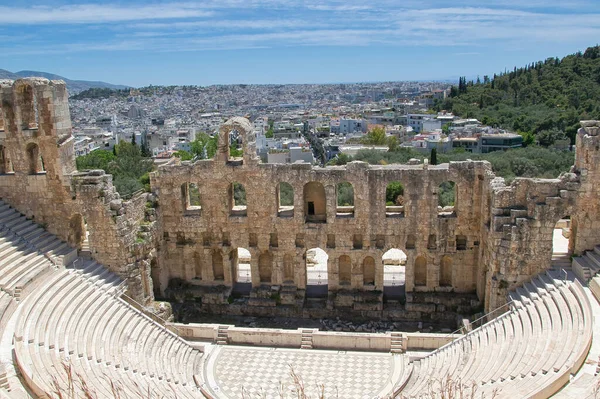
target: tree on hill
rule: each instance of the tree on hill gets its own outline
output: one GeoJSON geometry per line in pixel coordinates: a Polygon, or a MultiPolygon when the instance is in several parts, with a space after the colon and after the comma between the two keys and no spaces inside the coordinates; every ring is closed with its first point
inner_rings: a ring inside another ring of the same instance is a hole
{"type": "MultiPolygon", "coordinates": [[[[477,83],[467,82],[465,77],[460,78],[457,86],[452,86],[449,98],[435,106],[436,110],[449,110],[462,117],[474,117],[489,125],[498,126],[510,130],[537,135],[544,131],[553,132],[563,132],[573,143],[581,119],[600,119],[600,47],[596,46],[560,59],[551,57],[543,61],[538,61],[520,68],[515,68],[511,71],[498,74],[477,83]]],[[[547,137],[537,141],[548,143],[547,137]]]]}

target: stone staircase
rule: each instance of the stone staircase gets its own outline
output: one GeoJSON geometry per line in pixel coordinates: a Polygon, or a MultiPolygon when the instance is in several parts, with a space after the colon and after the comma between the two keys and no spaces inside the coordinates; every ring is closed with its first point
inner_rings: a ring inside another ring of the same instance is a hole
{"type": "Polygon", "coordinates": [[[313,342],[312,335],[314,331],[313,329],[302,329],[301,342],[301,349],[313,349],[313,342]]]}
{"type": "Polygon", "coordinates": [[[573,258],[572,266],[573,270],[579,278],[585,281],[589,282],[600,270],[600,245],[594,248],[593,250],[587,251],[581,256],[573,258]]]}
{"type": "Polygon", "coordinates": [[[218,328],[216,342],[217,345],[227,345],[228,343],[228,332],[229,326],[220,325],[218,328]]]}
{"type": "Polygon", "coordinates": [[[404,335],[400,332],[392,332],[391,335],[391,353],[395,354],[398,353],[402,353],[404,352],[403,347],[404,335]]]}

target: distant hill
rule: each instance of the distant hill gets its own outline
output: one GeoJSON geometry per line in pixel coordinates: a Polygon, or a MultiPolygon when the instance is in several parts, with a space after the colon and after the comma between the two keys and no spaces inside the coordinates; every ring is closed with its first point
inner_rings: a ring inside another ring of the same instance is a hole
{"type": "Polygon", "coordinates": [[[452,87],[449,98],[436,104],[435,110],[448,110],[461,117],[476,118],[488,125],[498,126],[524,134],[525,140],[536,141],[545,146],[568,137],[573,144],[580,120],[600,119],[600,46],[595,46],[560,59],[552,57],[492,76],[486,76],[473,82],[463,77],[459,79],[459,85],[452,87]]]}
{"type": "Polygon", "coordinates": [[[42,77],[53,80],[64,80],[66,83],[70,94],[74,94],[92,88],[126,89],[129,86],[111,84],[106,82],[96,81],[72,80],[55,74],[44,72],[26,70],[17,72],[14,73],[6,70],[0,69],[0,79],[11,79],[13,80],[25,77],[42,77]]]}

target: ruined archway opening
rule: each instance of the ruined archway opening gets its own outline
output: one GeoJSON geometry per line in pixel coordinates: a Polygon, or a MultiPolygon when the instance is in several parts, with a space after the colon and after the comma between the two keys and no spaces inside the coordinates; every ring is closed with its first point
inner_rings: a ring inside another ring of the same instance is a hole
{"type": "Polygon", "coordinates": [[[354,217],[354,192],[353,185],[348,182],[343,182],[336,185],[336,190],[337,204],[336,213],[336,217],[342,218],[347,217],[354,217]]]}
{"type": "Polygon", "coordinates": [[[29,143],[26,148],[26,153],[28,165],[28,174],[33,175],[45,172],[44,164],[42,156],[38,145],[34,143],[29,143]]]}
{"type": "Polygon", "coordinates": [[[245,248],[240,247],[231,251],[231,262],[233,278],[233,283],[232,292],[235,296],[242,297],[249,296],[252,288],[252,257],[250,251],[245,248]]]}
{"type": "Polygon", "coordinates": [[[438,190],[437,194],[438,198],[438,206],[437,208],[439,217],[449,217],[456,216],[455,210],[457,199],[457,190],[455,182],[451,181],[447,181],[442,183],[438,186],[438,190]]]}
{"type": "Polygon", "coordinates": [[[388,302],[402,302],[405,300],[406,288],[406,270],[407,256],[405,252],[396,248],[392,248],[384,253],[382,257],[383,269],[383,291],[384,299],[388,302]]]}
{"type": "Polygon", "coordinates": [[[388,184],[386,188],[385,200],[386,202],[386,217],[405,217],[405,208],[404,187],[402,183],[398,181],[393,181],[388,184]]]}
{"type": "Polygon", "coordinates": [[[304,187],[303,193],[305,222],[308,223],[326,223],[327,219],[326,208],[326,196],[324,186],[318,182],[309,182],[304,187]]]}
{"type": "Polygon", "coordinates": [[[245,188],[241,183],[237,182],[233,182],[230,186],[230,216],[247,216],[247,205],[246,192],[245,188]]]}
{"type": "Polygon", "coordinates": [[[305,256],[306,266],[306,298],[327,298],[328,294],[328,256],[326,252],[320,248],[307,249],[305,256]]]}
{"type": "Polygon", "coordinates": [[[572,223],[571,217],[567,215],[562,218],[555,224],[552,236],[552,266],[563,267],[570,267],[570,257],[571,253],[570,246],[570,242],[572,235],[572,231],[574,227],[572,223]]]}
{"type": "Polygon", "coordinates": [[[290,183],[285,182],[281,182],[277,188],[278,217],[293,217],[294,213],[294,193],[293,188],[290,183]]]}

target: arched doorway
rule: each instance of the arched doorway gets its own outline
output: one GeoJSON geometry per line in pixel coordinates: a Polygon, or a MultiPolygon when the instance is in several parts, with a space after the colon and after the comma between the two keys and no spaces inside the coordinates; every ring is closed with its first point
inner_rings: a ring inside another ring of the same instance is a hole
{"type": "Polygon", "coordinates": [[[402,301],[405,299],[406,289],[406,268],[407,256],[401,249],[393,248],[383,254],[382,258],[383,266],[383,275],[384,291],[383,289],[384,300],[389,302],[402,301]]]}
{"type": "Polygon", "coordinates": [[[571,262],[570,257],[571,253],[569,244],[571,239],[572,231],[574,228],[570,216],[565,216],[558,221],[554,227],[552,238],[552,258],[551,263],[553,267],[571,267],[571,262]]]}
{"type": "Polygon", "coordinates": [[[328,256],[326,252],[319,248],[314,248],[307,250],[306,255],[306,297],[319,298],[327,298],[328,294],[328,256]]]}
{"type": "Polygon", "coordinates": [[[237,248],[237,251],[234,252],[233,265],[234,282],[233,287],[233,292],[240,295],[249,295],[251,291],[252,287],[251,257],[251,254],[249,250],[245,248],[237,248]]]}

